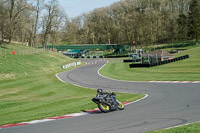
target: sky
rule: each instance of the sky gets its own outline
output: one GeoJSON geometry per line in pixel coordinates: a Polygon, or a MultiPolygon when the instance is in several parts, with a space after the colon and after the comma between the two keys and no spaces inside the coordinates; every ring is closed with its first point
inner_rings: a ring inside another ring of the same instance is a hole
{"type": "Polygon", "coordinates": [[[120,1],[121,0],[58,0],[60,4],[64,9],[66,13],[70,18],[78,16],[84,13],[88,13],[89,12],[96,8],[105,7],[111,5],[112,3],[120,1]]]}

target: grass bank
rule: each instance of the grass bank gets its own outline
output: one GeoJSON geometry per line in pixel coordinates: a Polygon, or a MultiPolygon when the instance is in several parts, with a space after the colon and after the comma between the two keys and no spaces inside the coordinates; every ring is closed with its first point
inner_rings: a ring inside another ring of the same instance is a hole
{"type": "Polygon", "coordinates": [[[189,49],[198,47],[199,46],[195,44],[197,43],[193,40],[187,40],[189,41],[178,42],[167,44],[163,44],[153,48],[158,49],[163,49],[167,51],[170,51],[184,49],[189,49]]]}
{"type": "Polygon", "coordinates": [[[148,133],[200,133],[200,123],[192,123],[194,124],[190,124],[186,126],[183,126],[175,128],[162,130],[155,131],[145,132],[148,133]]]}
{"type": "Polygon", "coordinates": [[[199,81],[200,79],[200,60],[199,62],[200,56],[200,46],[178,53],[174,56],[179,56],[189,54],[190,58],[185,60],[179,61],[165,65],[148,68],[129,68],[129,63],[123,63],[122,60],[112,60],[104,67],[100,71],[101,74],[107,77],[120,80],[137,81],[199,81]]]}
{"type": "MultiPolygon", "coordinates": [[[[0,125],[3,125],[12,123],[16,123],[33,120],[62,115],[77,112],[84,110],[92,109],[98,107],[90,99],[95,96],[96,92],[95,90],[84,88],[79,87],[69,84],[60,82],[56,77],[55,74],[62,71],[61,66],[76,61],[60,54],[55,52],[40,51],[30,48],[19,45],[5,45],[0,50],[7,52],[6,59],[4,56],[4,52],[0,52],[0,125]],[[16,55],[12,55],[12,53],[7,51],[11,51],[16,49],[16,55]]],[[[139,99],[145,95],[139,94],[121,94],[117,93],[118,99],[125,102],[132,101],[139,99]]]]}

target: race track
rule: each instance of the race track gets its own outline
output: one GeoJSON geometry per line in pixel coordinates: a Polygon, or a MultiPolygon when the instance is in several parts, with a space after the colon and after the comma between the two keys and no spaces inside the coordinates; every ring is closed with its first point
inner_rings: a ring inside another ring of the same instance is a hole
{"type": "Polygon", "coordinates": [[[99,75],[98,70],[108,61],[96,61],[92,59],[88,60],[83,60],[89,63],[88,64],[69,71],[57,74],[57,75],[62,81],[85,87],[92,88],[102,88],[106,90],[113,91],[132,93],[137,93],[148,94],[147,98],[142,100],[139,102],[126,106],[125,111],[116,111],[109,113],[100,113],[87,115],[71,118],[52,121],[30,125],[1,129],[0,133],[103,133],[132,133],[143,132],[158,129],[171,127],[185,124],[197,121],[200,121],[200,84],[182,83],[158,83],[136,82],[131,82],[119,81],[105,78],[99,75]]]}

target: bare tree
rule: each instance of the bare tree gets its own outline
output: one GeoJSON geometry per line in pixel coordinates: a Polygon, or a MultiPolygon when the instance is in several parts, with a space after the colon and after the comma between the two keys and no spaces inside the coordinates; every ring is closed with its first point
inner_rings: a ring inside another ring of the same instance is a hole
{"type": "Polygon", "coordinates": [[[6,11],[5,4],[6,3],[5,0],[1,0],[3,1],[0,1],[0,30],[1,36],[0,37],[3,42],[4,40],[4,36],[5,32],[4,34],[5,30],[5,24],[6,16],[4,15],[6,11]]]}
{"type": "Polygon", "coordinates": [[[60,34],[63,29],[66,19],[66,14],[65,16],[64,10],[62,10],[61,6],[58,11],[57,12],[57,13],[54,17],[52,21],[52,27],[51,31],[52,41],[53,45],[54,45],[59,42],[60,42],[61,35],[60,34]]]}
{"type": "Polygon", "coordinates": [[[8,7],[9,15],[9,27],[7,27],[8,29],[8,34],[9,44],[13,38],[13,36],[15,33],[18,22],[17,18],[18,18],[23,11],[28,8],[28,4],[27,4],[26,0],[8,0],[7,2],[8,6],[6,7],[8,7]]]}
{"type": "Polygon", "coordinates": [[[47,12],[48,13],[44,15],[43,20],[43,47],[44,47],[48,44],[49,40],[49,37],[52,32],[52,31],[54,27],[54,32],[57,27],[58,29],[58,23],[61,24],[57,21],[59,21],[59,19],[63,19],[64,17],[63,12],[60,8],[59,4],[57,0],[52,0],[50,1],[49,2],[49,3],[45,5],[45,8],[47,12]]]}
{"type": "Polygon", "coordinates": [[[41,13],[41,12],[44,8],[44,0],[35,0],[34,6],[34,10],[36,15],[35,16],[34,28],[33,33],[33,45],[37,44],[36,43],[36,36],[38,29],[39,17],[41,13]]]}

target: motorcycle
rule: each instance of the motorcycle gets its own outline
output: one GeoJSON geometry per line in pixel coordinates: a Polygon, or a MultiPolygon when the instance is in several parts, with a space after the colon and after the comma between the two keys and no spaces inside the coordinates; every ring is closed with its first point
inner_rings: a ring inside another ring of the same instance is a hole
{"type": "Polygon", "coordinates": [[[116,94],[112,92],[112,93],[105,92],[104,93],[102,89],[97,89],[97,93],[96,97],[95,97],[91,100],[96,103],[98,106],[98,107],[102,112],[107,113],[111,111],[114,111],[119,109],[120,110],[124,110],[125,107],[123,103],[119,102],[116,98],[116,94]]]}

